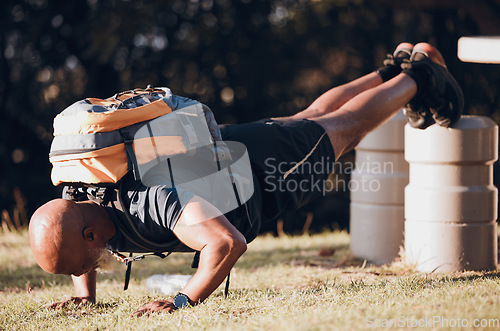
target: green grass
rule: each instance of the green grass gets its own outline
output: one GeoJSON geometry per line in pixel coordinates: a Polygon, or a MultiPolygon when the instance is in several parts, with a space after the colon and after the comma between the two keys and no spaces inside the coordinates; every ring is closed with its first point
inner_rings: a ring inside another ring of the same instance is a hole
{"type": "Polygon", "coordinates": [[[194,272],[190,267],[192,254],[175,254],[164,260],[153,257],[134,263],[129,291],[123,291],[124,266],[117,262],[113,273],[98,275],[98,302],[94,305],[80,308],[74,307],[64,310],[53,310],[46,307],[49,303],[67,298],[73,294],[70,277],[47,274],[37,266],[31,254],[26,231],[16,234],[0,234],[0,330],[161,330],[165,329],[186,330],[347,330],[366,329],[370,326],[389,326],[390,330],[402,326],[412,327],[419,323],[429,329],[448,329],[446,325],[472,326],[476,318],[493,326],[500,318],[500,271],[444,274],[425,274],[416,272],[401,262],[379,267],[366,265],[361,261],[351,258],[349,250],[349,236],[344,232],[324,233],[320,235],[282,238],[260,237],[249,245],[249,249],[232,270],[230,296],[224,300],[222,285],[204,304],[170,314],[156,314],[150,317],[132,318],[128,316],[142,305],[165,296],[155,294],[146,287],[146,279],[153,274],[189,274],[194,272]],[[321,256],[320,251],[333,253],[333,255],[321,256]]]}

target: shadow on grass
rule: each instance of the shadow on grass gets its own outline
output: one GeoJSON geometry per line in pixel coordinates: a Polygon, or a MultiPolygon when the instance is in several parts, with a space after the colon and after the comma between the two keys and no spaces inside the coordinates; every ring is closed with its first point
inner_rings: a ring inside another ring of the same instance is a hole
{"type": "Polygon", "coordinates": [[[269,266],[284,265],[294,265],[315,266],[327,268],[335,268],[344,265],[361,265],[362,261],[352,259],[349,244],[332,243],[331,245],[325,246],[324,243],[319,243],[310,245],[306,248],[299,247],[274,249],[254,251],[250,251],[246,252],[237,265],[239,269],[252,269],[269,266]]]}
{"type": "MultiPolygon", "coordinates": [[[[321,243],[316,244],[309,244],[307,248],[296,247],[288,248],[278,248],[260,249],[256,251],[249,250],[241,257],[235,266],[240,270],[252,271],[260,268],[271,267],[281,265],[302,266],[328,268],[344,268],[348,266],[361,266],[363,261],[351,258],[349,244],[334,244],[326,246],[321,243]]],[[[190,253],[175,253],[163,260],[155,257],[151,257],[135,263],[132,268],[132,277],[134,281],[141,281],[155,274],[193,274],[196,270],[191,268],[191,264],[194,254],[190,253]]],[[[125,269],[123,268],[116,269],[114,278],[123,281],[125,269]]]]}
{"type": "Polygon", "coordinates": [[[500,279],[500,270],[496,270],[486,271],[465,271],[461,273],[441,274],[436,274],[443,276],[440,280],[442,282],[471,282],[477,280],[481,280],[488,279],[495,280],[500,279]]]}
{"type": "Polygon", "coordinates": [[[33,266],[31,267],[17,268],[13,270],[4,269],[0,270],[0,291],[10,291],[17,292],[24,291],[28,292],[35,288],[42,288],[46,286],[71,284],[71,277],[62,275],[54,275],[46,272],[37,266],[33,266]]]}

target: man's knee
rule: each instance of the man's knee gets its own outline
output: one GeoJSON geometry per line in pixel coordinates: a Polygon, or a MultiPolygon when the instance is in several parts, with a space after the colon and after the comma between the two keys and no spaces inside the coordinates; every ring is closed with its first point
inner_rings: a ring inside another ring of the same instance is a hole
{"type": "Polygon", "coordinates": [[[336,159],[350,151],[358,145],[361,140],[367,133],[359,126],[345,118],[337,118],[333,116],[328,118],[323,117],[316,120],[315,121],[324,128],[330,140],[335,152],[336,159]]]}

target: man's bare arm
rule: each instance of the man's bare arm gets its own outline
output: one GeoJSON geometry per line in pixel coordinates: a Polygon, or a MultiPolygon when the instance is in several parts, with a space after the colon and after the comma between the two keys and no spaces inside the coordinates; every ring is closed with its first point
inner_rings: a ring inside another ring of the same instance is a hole
{"type": "Polygon", "coordinates": [[[96,279],[97,271],[93,270],[89,272],[80,276],[76,276],[72,275],[72,278],[76,296],[61,302],[57,302],[50,305],[51,308],[63,308],[72,302],[79,306],[84,305],[88,303],[95,303],[96,299],[96,279]]]}
{"type": "MultiPolygon", "coordinates": [[[[246,251],[246,241],[244,237],[217,209],[201,198],[195,197],[185,208],[182,215],[174,229],[174,234],[186,245],[200,252],[200,258],[198,270],[195,274],[181,291],[189,297],[194,304],[201,302],[207,298],[223,281],[240,256],[246,251]]],[[[133,314],[135,316],[140,316],[155,311],[166,311],[170,312],[175,309],[171,300],[162,300],[150,303],[133,314]]]]}
{"type": "Polygon", "coordinates": [[[240,232],[235,229],[224,216],[220,216],[191,227],[186,227],[182,230],[185,243],[189,246],[200,251],[200,258],[198,270],[181,292],[187,295],[194,303],[201,302],[207,298],[224,280],[238,259],[246,250],[246,243],[245,239],[240,232]]]}

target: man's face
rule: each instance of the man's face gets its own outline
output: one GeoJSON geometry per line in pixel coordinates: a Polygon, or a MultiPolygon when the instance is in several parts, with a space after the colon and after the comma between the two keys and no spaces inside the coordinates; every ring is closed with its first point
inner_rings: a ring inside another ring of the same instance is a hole
{"type": "Polygon", "coordinates": [[[93,270],[105,271],[109,271],[112,267],[113,257],[107,249],[104,248],[100,249],[87,250],[87,254],[83,255],[78,262],[75,261],[73,272],[71,274],[75,276],[80,276],[89,272],[93,270]]]}
{"type": "Polygon", "coordinates": [[[68,273],[74,276],[80,276],[89,272],[96,269],[98,265],[99,251],[94,249],[81,249],[79,254],[74,254],[72,259],[72,263],[69,264],[71,267],[67,269],[67,274],[68,273]]]}

